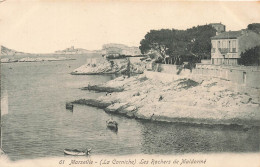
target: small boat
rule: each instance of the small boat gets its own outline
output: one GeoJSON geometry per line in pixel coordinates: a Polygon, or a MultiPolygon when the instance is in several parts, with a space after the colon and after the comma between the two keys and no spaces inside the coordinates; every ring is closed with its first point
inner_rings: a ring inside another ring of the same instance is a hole
{"type": "Polygon", "coordinates": [[[64,154],[67,155],[78,156],[82,156],[89,155],[91,150],[92,149],[86,149],[85,151],[81,151],[76,149],[64,149],[64,154]]]}
{"type": "Polygon", "coordinates": [[[108,120],[107,122],[106,120],[107,126],[107,127],[113,130],[117,131],[118,129],[118,123],[117,122],[112,120],[108,120]]]}
{"type": "Polygon", "coordinates": [[[67,102],[66,105],[66,109],[71,110],[73,110],[74,105],[71,103],[67,102]]]}

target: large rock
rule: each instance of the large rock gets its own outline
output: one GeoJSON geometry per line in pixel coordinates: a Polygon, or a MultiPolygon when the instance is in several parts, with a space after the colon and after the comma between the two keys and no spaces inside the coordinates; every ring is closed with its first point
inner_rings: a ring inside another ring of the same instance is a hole
{"type": "Polygon", "coordinates": [[[83,87],[82,90],[91,90],[99,92],[106,92],[110,93],[115,92],[121,92],[125,89],[122,87],[112,87],[99,85],[95,85],[91,86],[93,85],[88,85],[88,87],[83,87]]]}
{"type": "Polygon", "coordinates": [[[100,108],[105,108],[112,104],[112,102],[98,101],[100,100],[90,99],[78,99],[80,100],[76,100],[71,103],[78,104],[86,105],[91,106],[92,106],[100,108]]]}
{"type": "Polygon", "coordinates": [[[106,112],[115,113],[121,113],[119,112],[123,110],[123,109],[128,107],[127,103],[114,103],[110,105],[104,109],[106,112]]]}

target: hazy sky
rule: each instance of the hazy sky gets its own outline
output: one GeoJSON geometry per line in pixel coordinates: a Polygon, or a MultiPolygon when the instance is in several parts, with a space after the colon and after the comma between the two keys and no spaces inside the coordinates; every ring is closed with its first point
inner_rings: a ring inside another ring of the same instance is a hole
{"type": "Polygon", "coordinates": [[[138,1],[132,2],[120,2],[112,1],[108,2],[102,1],[95,2],[78,0],[73,2],[57,0],[37,1],[7,0],[0,4],[0,44],[19,51],[39,53],[46,53],[72,46],[83,48],[91,50],[101,48],[104,43],[120,43],[132,46],[139,46],[139,42],[149,30],[165,28],[186,29],[198,25],[215,22],[221,22],[226,25],[227,30],[239,30],[245,28],[249,24],[255,22],[260,22],[260,2],[162,2],[142,2],[138,1]]]}

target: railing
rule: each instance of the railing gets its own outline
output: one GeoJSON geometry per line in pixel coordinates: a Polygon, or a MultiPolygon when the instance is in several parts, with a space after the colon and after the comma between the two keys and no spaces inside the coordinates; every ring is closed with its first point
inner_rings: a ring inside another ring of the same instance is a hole
{"type": "Polygon", "coordinates": [[[223,54],[224,53],[228,53],[228,48],[219,48],[219,51],[223,54]]]}
{"type": "MultiPolygon", "coordinates": [[[[219,51],[221,51],[219,52],[223,54],[228,53],[236,53],[236,50],[238,49],[234,48],[218,48],[219,51]]],[[[211,51],[213,53],[215,53],[216,49],[215,51],[215,48],[212,48],[211,51]]]]}

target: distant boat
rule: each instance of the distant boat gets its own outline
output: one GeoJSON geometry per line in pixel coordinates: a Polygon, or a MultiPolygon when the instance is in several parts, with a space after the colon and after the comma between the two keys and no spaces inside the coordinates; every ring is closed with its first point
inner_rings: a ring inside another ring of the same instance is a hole
{"type": "Polygon", "coordinates": [[[107,126],[109,129],[117,131],[118,129],[118,123],[117,122],[112,120],[108,120],[107,122],[106,120],[107,126]]]}
{"type": "Polygon", "coordinates": [[[85,151],[81,151],[76,149],[64,149],[64,153],[65,155],[80,156],[85,156],[90,154],[91,149],[86,149],[85,151]]]}
{"type": "Polygon", "coordinates": [[[73,111],[73,109],[74,105],[72,103],[68,102],[66,104],[66,109],[73,111]]]}

